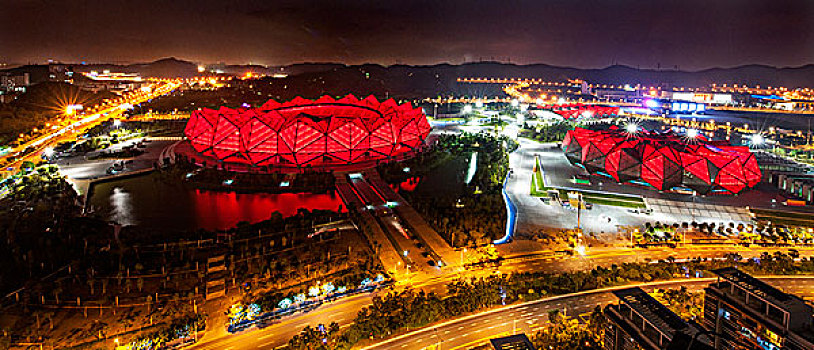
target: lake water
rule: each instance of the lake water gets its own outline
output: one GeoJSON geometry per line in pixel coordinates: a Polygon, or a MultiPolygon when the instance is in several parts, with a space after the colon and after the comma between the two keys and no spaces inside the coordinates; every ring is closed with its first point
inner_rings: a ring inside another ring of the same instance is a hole
{"type": "Polygon", "coordinates": [[[99,184],[95,186],[90,202],[94,211],[103,217],[124,225],[138,225],[142,227],[176,231],[201,229],[214,230],[231,228],[241,221],[256,222],[268,219],[274,211],[280,211],[283,216],[295,215],[299,208],[334,210],[344,207],[340,197],[334,193],[319,194],[301,193],[284,193],[280,194],[260,193],[239,193],[224,191],[210,191],[191,188],[181,183],[171,183],[162,179],[156,174],[143,176],[99,184]]]}

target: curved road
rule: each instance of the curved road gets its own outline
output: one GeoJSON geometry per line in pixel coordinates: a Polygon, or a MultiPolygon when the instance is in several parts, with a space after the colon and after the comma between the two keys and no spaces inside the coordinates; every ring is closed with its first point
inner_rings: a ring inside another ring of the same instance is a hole
{"type": "MultiPolygon", "coordinates": [[[[676,288],[684,285],[692,290],[701,289],[714,280],[714,278],[704,278],[702,279],[677,280],[607,288],[557,296],[495,309],[464,317],[421,329],[365,347],[364,350],[392,349],[419,350],[432,346],[436,346],[435,350],[462,349],[486,343],[488,339],[517,333],[530,333],[542,327],[547,321],[549,311],[556,309],[564,310],[569,316],[574,317],[589,313],[598,305],[605,305],[616,300],[611,291],[637,286],[647,290],[655,288],[676,288]]],[[[814,276],[770,276],[760,278],[785,291],[802,296],[814,296],[814,276]]]]}
{"type": "MultiPolygon", "coordinates": [[[[365,350],[392,349],[419,350],[429,346],[441,345],[440,349],[462,349],[484,343],[490,338],[511,334],[513,331],[531,333],[541,327],[547,320],[548,311],[555,309],[564,310],[569,316],[574,317],[588,313],[598,305],[605,305],[616,300],[611,291],[637,286],[647,290],[655,288],[675,288],[686,286],[693,290],[701,289],[711,282],[712,278],[676,280],[622,286],[586,291],[558,296],[494,309],[424,328],[367,346],[365,350]]],[[[369,304],[374,294],[368,294],[349,298],[329,304],[309,313],[294,317],[261,330],[253,330],[235,335],[223,335],[221,330],[214,331],[222,335],[202,340],[189,348],[193,349],[220,350],[255,349],[276,349],[284,346],[290,338],[297,334],[307,325],[329,324],[336,321],[343,329],[350,324],[358,311],[369,304]]],[[[803,297],[814,297],[814,276],[768,276],[761,279],[787,292],[803,297]]],[[[426,284],[431,289],[442,289],[442,281],[433,281],[426,284]]]]}

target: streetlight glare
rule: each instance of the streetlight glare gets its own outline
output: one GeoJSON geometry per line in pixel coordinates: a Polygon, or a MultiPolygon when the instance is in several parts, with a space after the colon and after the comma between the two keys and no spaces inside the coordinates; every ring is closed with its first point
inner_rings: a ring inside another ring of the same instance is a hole
{"type": "Polygon", "coordinates": [[[637,133],[639,126],[637,123],[631,122],[625,126],[626,133],[633,134],[637,133]]]}
{"type": "Polygon", "coordinates": [[[693,139],[698,137],[699,135],[699,131],[696,129],[687,129],[686,134],[687,137],[693,139]]]}

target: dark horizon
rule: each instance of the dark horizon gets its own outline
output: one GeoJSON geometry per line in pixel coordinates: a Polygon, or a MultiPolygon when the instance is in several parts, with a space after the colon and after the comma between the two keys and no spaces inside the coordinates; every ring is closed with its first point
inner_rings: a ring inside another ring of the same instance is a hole
{"type": "Polygon", "coordinates": [[[484,61],[596,69],[616,64],[647,69],[694,71],[754,64],[778,67],[795,67],[814,63],[814,3],[803,0],[757,1],[722,0],[710,3],[702,0],[645,2],[629,0],[607,1],[539,2],[433,1],[391,2],[356,1],[340,4],[327,1],[265,3],[257,1],[219,2],[215,1],[141,2],[132,5],[122,1],[77,0],[68,4],[7,0],[0,15],[0,62],[20,64],[53,60],[69,62],[141,63],[172,56],[196,62],[277,66],[300,62],[335,62],[352,65],[366,63],[386,65],[403,64],[409,65],[456,64],[484,61]]]}
{"type": "Polygon", "coordinates": [[[671,67],[662,67],[658,69],[651,67],[638,67],[621,62],[611,65],[592,67],[579,67],[555,65],[543,62],[531,63],[522,63],[488,60],[455,63],[449,62],[440,62],[428,64],[408,64],[402,63],[384,64],[373,62],[354,63],[306,61],[275,65],[265,65],[253,62],[240,63],[218,62],[200,62],[176,56],[168,56],[143,61],[123,62],[78,62],[51,60],[32,62],[0,62],[11,66],[34,65],[53,63],[71,65],[85,65],[89,66],[100,65],[127,66],[152,64],[160,61],[173,60],[195,64],[208,65],[214,65],[223,64],[236,67],[247,66],[260,66],[267,68],[302,65],[344,65],[349,67],[353,66],[374,65],[385,67],[403,66],[416,67],[427,67],[443,65],[458,66],[477,64],[488,64],[511,65],[519,67],[546,66],[561,69],[596,70],[603,70],[615,67],[623,67],[646,72],[666,72],[697,73],[712,70],[721,70],[738,69],[746,67],[764,67],[772,69],[795,69],[806,68],[814,66],[814,62],[791,66],[778,66],[756,63],[748,63],[731,66],[717,66],[691,70],[687,69],[675,69],[671,67]]]}

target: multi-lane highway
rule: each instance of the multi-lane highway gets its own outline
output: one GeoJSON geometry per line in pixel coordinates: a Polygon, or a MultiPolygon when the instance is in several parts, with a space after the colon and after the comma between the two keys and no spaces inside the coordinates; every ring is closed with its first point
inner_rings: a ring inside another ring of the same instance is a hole
{"type": "MultiPolygon", "coordinates": [[[[461,349],[485,343],[490,338],[517,333],[532,333],[542,327],[548,320],[548,312],[555,309],[563,311],[571,317],[584,316],[595,308],[616,301],[611,291],[638,285],[648,291],[654,288],[676,288],[685,286],[693,290],[699,290],[712,282],[712,278],[696,279],[665,281],[600,289],[551,297],[535,301],[495,308],[490,310],[419,329],[396,337],[368,342],[364,349],[370,350],[391,349],[417,350],[440,345],[440,349],[461,349]]],[[[287,341],[307,325],[329,324],[336,321],[343,329],[350,324],[358,311],[370,302],[372,295],[362,295],[325,305],[315,311],[288,319],[263,329],[253,330],[235,335],[229,335],[219,329],[208,331],[218,333],[218,336],[209,336],[190,348],[203,350],[274,349],[284,346],[287,341]]],[[[761,278],[769,283],[787,292],[808,298],[814,297],[814,276],[772,276],[761,278]]]]}
{"type": "MultiPolygon", "coordinates": [[[[588,291],[564,295],[498,308],[424,328],[364,347],[365,350],[395,349],[400,350],[419,350],[433,346],[437,349],[463,349],[486,343],[491,338],[518,333],[531,333],[541,328],[548,320],[548,311],[558,309],[573,317],[584,315],[599,305],[604,305],[616,301],[611,291],[631,287],[623,286],[588,291]]],[[[814,295],[814,277],[795,277],[773,276],[762,279],[774,286],[795,294],[809,297],[814,295]]],[[[702,289],[715,279],[709,278],[704,279],[682,280],[651,283],[636,285],[646,290],[657,288],[676,288],[685,286],[692,290],[702,289]]]]}
{"type": "MultiPolygon", "coordinates": [[[[456,321],[418,331],[375,345],[370,349],[421,349],[443,339],[442,349],[453,349],[457,346],[469,346],[499,334],[507,334],[513,329],[525,332],[536,329],[546,321],[547,312],[554,308],[567,309],[568,314],[573,316],[588,312],[596,306],[611,302],[612,296],[607,289],[551,298],[523,305],[513,306],[479,316],[456,321]],[[434,328],[440,330],[436,336],[434,328]]],[[[557,272],[590,269],[598,265],[605,266],[616,263],[663,259],[670,256],[693,257],[719,257],[726,252],[737,252],[746,257],[758,256],[760,251],[786,251],[781,249],[750,250],[746,248],[709,246],[703,247],[672,249],[591,249],[586,256],[565,256],[552,251],[508,259],[498,268],[470,270],[462,273],[454,273],[422,279],[417,275],[405,278],[403,283],[397,284],[394,288],[413,287],[430,292],[445,293],[447,283],[458,277],[475,278],[497,273],[513,273],[527,271],[542,271],[557,272]]],[[[202,341],[192,346],[191,349],[271,349],[285,345],[290,338],[297,334],[307,325],[314,326],[336,322],[343,327],[347,327],[362,308],[370,304],[374,294],[366,294],[336,301],[309,313],[294,316],[264,329],[257,329],[234,335],[226,333],[222,324],[210,324],[210,328],[202,341]]],[[[805,297],[814,297],[814,276],[808,277],[779,277],[767,280],[785,291],[805,297]]],[[[700,287],[710,281],[696,279],[689,281],[670,281],[648,284],[670,289],[683,285],[700,287]]],[[[805,257],[814,253],[814,249],[800,251],[805,257]]],[[[377,293],[385,293],[389,291],[383,290],[377,293]]]]}

